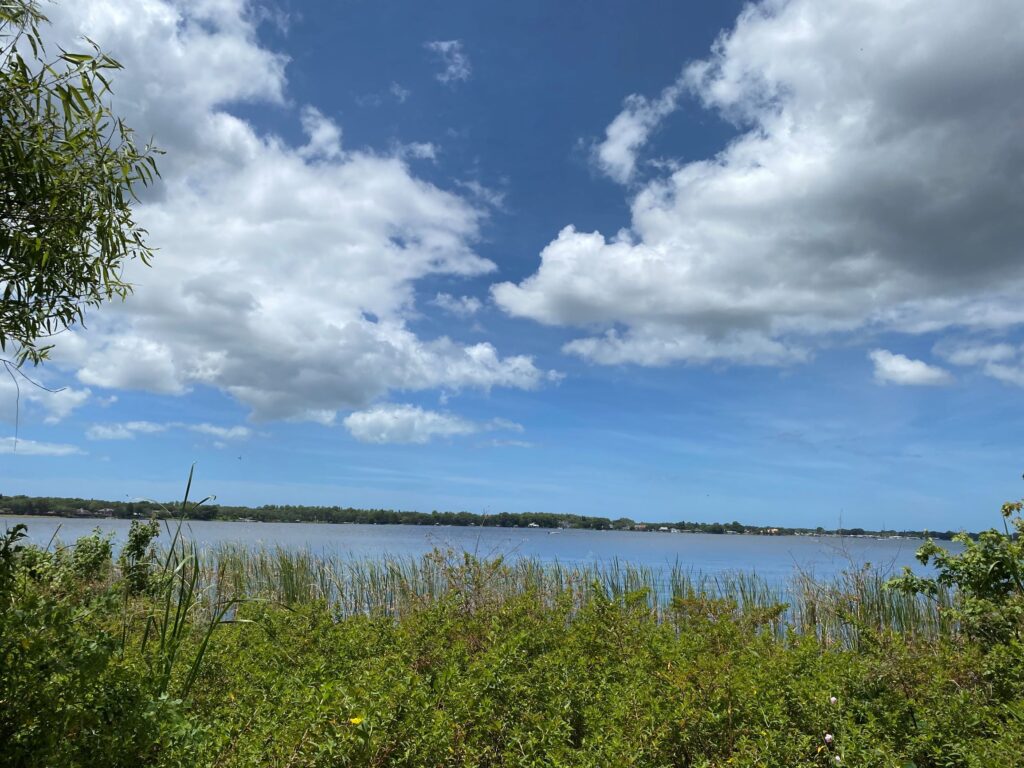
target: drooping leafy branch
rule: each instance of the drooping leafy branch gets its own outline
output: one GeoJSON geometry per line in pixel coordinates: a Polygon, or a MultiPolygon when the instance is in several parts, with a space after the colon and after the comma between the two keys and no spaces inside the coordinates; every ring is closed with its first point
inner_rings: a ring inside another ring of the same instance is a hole
{"type": "Polygon", "coordinates": [[[149,185],[158,174],[156,158],[160,151],[149,145],[139,148],[129,127],[111,111],[109,73],[122,67],[90,40],[88,54],[61,50],[50,58],[39,30],[47,21],[33,0],[9,0],[0,5],[0,351],[11,349],[18,363],[43,361],[52,347],[46,339],[84,320],[84,309],[130,293],[122,272],[125,261],[136,257],[148,265],[153,253],[131,211],[138,187],[149,185]]]}

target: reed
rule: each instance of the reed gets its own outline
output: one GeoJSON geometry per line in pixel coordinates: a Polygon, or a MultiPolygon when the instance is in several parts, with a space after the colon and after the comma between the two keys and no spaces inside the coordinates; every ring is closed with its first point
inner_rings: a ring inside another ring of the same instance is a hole
{"type": "Polygon", "coordinates": [[[169,694],[173,679],[184,679],[176,692],[179,698],[186,700],[197,678],[212,636],[218,626],[233,621],[231,614],[240,597],[225,598],[217,596],[197,548],[183,533],[183,522],[187,514],[208,501],[209,497],[191,503],[189,499],[194,471],[190,470],[184,496],[177,514],[166,525],[170,543],[156,560],[157,567],[138,588],[148,594],[148,598],[140,601],[130,601],[130,589],[124,589],[125,601],[122,608],[121,652],[123,657],[126,644],[133,635],[131,625],[138,619],[142,624],[139,650],[148,665],[150,683],[156,696],[169,694]],[[142,615],[135,615],[135,609],[142,609],[142,615]]]}
{"type": "Polygon", "coordinates": [[[664,620],[676,600],[729,601],[738,615],[776,610],[779,618],[770,625],[779,636],[789,631],[814,635],[826,646],[858,647],[864,631],[890,630],[925,640],[956,634],[944,610],[952,605],[953,595],[947,591],[933,599],[886,589],[886,573],[869,567],[851,569],[828,581],[799,572],[785,585],[773,585],[755,573],[741,572],[707,575],[676,564],[663,570],[618,560],[602,563],[569,564],[524,558],[484,559],[450,550],[436,550],[422,557],[347,558],[300,549],[254,548],[223,544],[195,553],[196,590],[208,596],[208,605],[220,606],[245,599],[263,599],[290,606],[323,601],[339,616],[368,615],[400,618],[432,602],[451,598],[468,611],[527,594],[547,607],[562,602],[580,609],[598,593],[615,600],[629,596],[644,601],[651,612],[664,620]]]}

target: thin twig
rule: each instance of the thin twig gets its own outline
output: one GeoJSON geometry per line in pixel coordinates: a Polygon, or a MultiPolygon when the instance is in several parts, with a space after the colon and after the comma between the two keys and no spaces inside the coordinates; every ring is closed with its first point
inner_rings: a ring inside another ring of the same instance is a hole
{"type": "Polygon", "coordinates": [[[47,387],[39,382],[34,380],[22,371],[20,367],[12,361],[5,358],[0,358],[0,361],[14,384],[16,390],[15,407],[15,420],[14,441],[12,454],[16,454],[19,437],[20,425],[20,401],[21,391],[19,382],[17,376],[20,376],[37,388],[52,394],[56,394],[64,391],[65,387],[54,389],[47,387]]]}

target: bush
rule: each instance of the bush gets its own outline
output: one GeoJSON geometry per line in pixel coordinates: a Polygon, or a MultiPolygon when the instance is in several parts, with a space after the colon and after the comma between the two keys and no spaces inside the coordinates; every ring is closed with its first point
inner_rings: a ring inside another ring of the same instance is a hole
{"type": "MultiPolygon", "coordinates": [[[[351,565],[350,582],[337,580],[339,572],[299,555],[256,553],[250,562],[233,550],[205,562],[177,536],[164,554],[153,550],[154,527],[141,523],[114,564],[109,540],[94,533],[71,548],[46,551],[24,545],[19,528],[0,539],[0,760],[13,766],[405,766],[524,766],[605,767],[818,766],[1012,768],[1024,749],[1024,658],[1007,611],[997,623],[968,624],[973,599],[1001,607],[1019,600],[1010,557],[1019,557],[1018,541],[1008,531],[956,556],[923,550],[941,566],[934,582],[898,580],[900,589],[956,587],[955,607],[971,633],[922,634],[843,613],[856,627],[856,643],[829,643],[815,626],[786,625],[786,609],[769,594],[754,600],[738,579],[730,589],[711,591],[694,582],[666,605],[649,592],[595,579],[589,584],[560,571],[554,580],[520,563],[436,552],[402,570],[393,564],[351,565]],[[340,600],[328,590],[297,589],[314,573],[335,590],[377,588],[370,602],[340,600]],[[255,594],[214,600],[216,586],[258,583],[278,600],[255,594]],[[280,566],[249,583],[229,571],[248,562],[280,566]]],[[[839,593],[844,583],[822,586],[839,593]]]]}
{"type": "Polygon", "coordinates": [[[963,633],[990,646],[1020,640],[1021,627],[1024,620],[1024,543],[1019,536],[1024,530],[1024,520],[1021,516],[1024,502],[1012,502],[1003,505],[1004,531],[991,529],[980,534],[976,541],[964,533],[953,538],[964,545],[964,552],[953,554],[929,539],[917,552],[917,559],[923,564],[932,563],[938,570],[936,577],[918,577],[906,568],[903,575],[889,582],[893,589],[933,596],[942,588],[954,587],[957,600],[951,611],[951,618],[959,624],[963,633]]]}
{"type": "Polygon", "coordinates": [[[112,580],[111,541],[96,534],[80,539],[75,547],[54,553],[19,544],[25,529],[17,526],[0,539],[0,738],[5,764],[17,766],[134,766],[147,763],[181,714],[176,703],[152,697],[138,668],[125,659],[117,629],[120,601],[112,580]]]}

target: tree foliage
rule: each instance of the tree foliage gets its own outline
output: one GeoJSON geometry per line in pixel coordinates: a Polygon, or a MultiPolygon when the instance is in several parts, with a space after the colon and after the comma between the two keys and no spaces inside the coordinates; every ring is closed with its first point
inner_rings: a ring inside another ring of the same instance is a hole
{"type": "Polygon", "coordinates": [[[955,588],[958,600],[952,611],[952,617],[967,635],[988,643],[1003,643],[1020,640],[1024,618],[1024,520],[1021,516],[1024,502],[1016,501],[1003,504],[1004,531],[992,529],[980,533],[976,541],[963,534],[953,539],[965,547],[961,553],[952,553],[929,540],[916,552],[917,559],[924,565],[932,564],[938,572],[934,577],[917,576],[905,568],[904,574],[891,582],[892,587],[911,593],[934,595],[942,588],[955,588]]]}
{"type": "Polygon", "coordinates": [[[145,240],[146,232],[136,222],[131,211],[138,187],[150,184],[158,173],[155,147],[136,145],[131,129],[110,110],[108,73],[122,66],[89,40],[90,53],[47,52],[39,29],[48,21],[33,0],[11,0],[0,4],[0,296],[0,351],[13,350],[18,363],[42,361],[51,347],[45,340],[84,319],[84,309],[115,297],[124,298],[130,290],[121,273],[126,260],[137,258],[148,264],[153,253],[145,240]]]}

